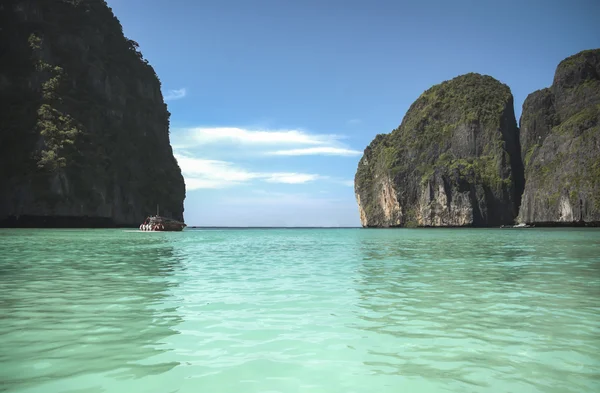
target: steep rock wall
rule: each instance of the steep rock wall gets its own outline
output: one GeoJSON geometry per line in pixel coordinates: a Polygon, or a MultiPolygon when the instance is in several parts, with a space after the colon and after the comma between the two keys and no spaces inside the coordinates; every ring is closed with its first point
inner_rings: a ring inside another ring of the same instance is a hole
{"type": "Polygon", "coordinates": [[[5,55],[0,65],[0,100],[4,107],[0,114],[0,224],[14,226],[31,224],[81,226],[137,225],[160,204],[162,214],[183,220],[184,181],[169,142],[169,113],[162,97],[159,81],[153,69],[139,52],[137,43],[124,37],[121,25],[103,0],[62,0],[32,1],[22,0],[5,2],[0,5],[1,47],[5,55]]]}
{"type": "Polygon", "coordinates": [[[529,95],[523,105],[522,115],[520,120],[522,152],[525,165],[525,175],[526,183],[518,220],[522,222],[544,224],[553,223],[600,222],[600,49],[583,51],[565,59],[557,67],[552,86],[529,95]]]}
{"type": "Polygon", "coordinates": [[[524,182],[519,135],[513,108],[513,98],[509,88],[491,77],[472,73],[460,76],[432,87],[421,95],[411,106],[399,127],[389,135],[379,134],[366,149],[359,163],[355,179],[355,192],[363,227],[418,226],[492,226],[512,223],[517,214],[524,182]]]}

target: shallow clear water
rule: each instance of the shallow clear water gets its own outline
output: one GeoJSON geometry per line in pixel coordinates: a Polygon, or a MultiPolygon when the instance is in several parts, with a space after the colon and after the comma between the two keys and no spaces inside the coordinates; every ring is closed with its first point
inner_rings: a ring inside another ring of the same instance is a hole
{"type": "Polygon", "coordinates": [[[461,229],[372,230],[354,229],[326,230],[187,230],[181,233],[153,233],[118,230],[0,230],[0,391],[17,392],[442,392],[596,392],[600,390],[600,230],[528,229],[465,230],[461,229]]]}

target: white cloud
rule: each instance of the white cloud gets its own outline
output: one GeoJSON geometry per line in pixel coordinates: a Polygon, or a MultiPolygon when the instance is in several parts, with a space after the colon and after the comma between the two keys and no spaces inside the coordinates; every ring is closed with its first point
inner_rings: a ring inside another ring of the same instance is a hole
{"type": "Polygon", "coordinates": [[[356,125],[361,123],[361,120],[359,119],[351,119],[347,121],[347,124],[350,125],[356,125]]]}
{"type": "Polygon", "coordinates": [[[334,143],[343,136],[336,135],[314,134],[307,133],[299,130],[255,130],[233,127],[196,127],[181,130],[177,130],[174,136],[175,144],[188,148],[211,144],[224,143],[246,145],[281,145],[285,146],[304,145],[328,146],[334,143]]]}
{"type": "Polygon", "coordinates": [[[223,188],[247,183],[253,180],[260,180],[273,183],[300,184],[310,182],[322,178],[321,175],[289,172],[253,172],[239,167],[230,162],[218,160],[212,160],[195,158],[185,154],[180,153],[176,153],[175,156],[182,171],[186,184],[186,189],[191,190],[205,188],[223,188]]]}
{"type": "Polygon", "coordinates": [[[179,89],[168,90],[164,96],[164,101],[175,100],[180,99],[185,97],[187,94],[186,88],[183,88],[179,89]]]}
{"type": "Polygon", "coordinates": [[[346,186],[350,181],[313,173],[306,173],[293,171],[283,172],[274,169],[251,170],[228,160],[224,157],[237,157],[300,156],[314,155],[339,156],[358,156],[363,153],[352,149],[339,142],[344,136],[329,134],[312,134],[304,131],[291,129],[283,130],[257,130],[234,127],[196,127],[176,130],[171,134],[172,146],[186,182],[187,190],[211,188],[221,188],[257,182],[292,184],[302,184],[322,180],[346,186]],[[195,158],[206,154],[208,151],[214,159],[195,158]]]}
{"type": "Polygon", "coordinates": [[[265,174],[264,178],[267,182],[276,183],[299,184],[309,182],[323,178],[322,176],[314,174],[292,173],[274,173],[272,174],[265,174]]]}
{"type": "Polygon", "coordinates": [[[349,156],[356,156],[364,154],[360,151],[344,148],[328,146],[323,146],[321,147],[317,147],[294,149],[282,150],[267,152],[266,155],[291,156],[314,155],[326,155],[349,156]]]}
{"type": "Polygon", "coordinates": [[[171,135],[173,147],[177,149],[191,149],[203,147],[210,145],[226,146],[229,150],[233,147],[243,148],[245,153],[272,156],[295,156],[316,155],[339,156],[360,156],[362,152],[349,148],[340,141],[346,137],[341,135],[331,134],[315,134],[293,129],[281,130],[257,130],[235,127],[195,127],[193,128],[175,129],[171,135]]]}

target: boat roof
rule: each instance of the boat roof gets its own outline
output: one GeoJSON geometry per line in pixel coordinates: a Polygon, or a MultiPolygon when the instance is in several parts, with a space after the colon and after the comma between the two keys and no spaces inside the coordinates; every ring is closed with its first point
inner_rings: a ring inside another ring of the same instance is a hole
{"type": "Polygon", "coordinates": [[[149,216],[147,219],[159,221],[170,222],[178,223],[186,225],[184,223],[184,222],[177,220],[161,216],[149,216]]]}

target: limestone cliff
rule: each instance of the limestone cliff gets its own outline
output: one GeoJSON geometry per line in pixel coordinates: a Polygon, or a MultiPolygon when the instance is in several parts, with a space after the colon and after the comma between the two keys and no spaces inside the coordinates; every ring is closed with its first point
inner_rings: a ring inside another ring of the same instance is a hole
{"type": "Polygon", "coordinates": [[[580,52],[560,62],[556,70],[552,86],[529,95],[524,103],[520,121],[522,152],[525,168],[526,183],[518,221],[530,223],[570,223],[581,220],[588,222],[600,222],[600,49],[580,52]]]}
{"type": "Polygon", "coordinates": [[[359,163],[355,179],[355,189],[362,225],[368,227],[414,226],[490,226],[512,223],[517,214],[523,187],[523,173],[518,130],[513,108],[513,98],[509,88],[492,77],[471,73],[446,81],[427,90],[411,105],[399,127],[390,134],[377,136],[366,149],[359,163]]]}
{"type": "Polygon", "coordinates": [[[3,107],[0,113],[0,221],[1,225],[94,226],[137,225],[160,204],[162,214],[183,220],[184,181],[169,142],[169,113],[162,97],[159,81],[153,69],[139,52],[137,43],[124,37],[120,24],[104,0],[50,0],[46,1],[14,0],[0,3],[0,46],[3,60],[0,64],[0,101],[3,107]]]}

